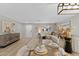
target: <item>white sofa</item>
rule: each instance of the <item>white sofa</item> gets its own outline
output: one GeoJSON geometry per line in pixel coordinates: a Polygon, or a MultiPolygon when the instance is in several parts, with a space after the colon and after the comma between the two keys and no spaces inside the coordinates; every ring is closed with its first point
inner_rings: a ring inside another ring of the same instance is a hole
{"type": "MultiPolygon", "coordinates": [[[[33,39],[29,42],[28,43],[28,44],[20,49],[17,53],[16,55],[19,56],[28,56],[29,55],[29,51],[35,49],[35,47],[39,44],[39,40],[37,39],[33,39]]],[[[47,40],[42,41],[43,44],[48,45],[53,48],[56,49],[58,49],[59,52],[54,53],[54,56],[62,56],[62,54],[65,55],[65,50],[64,52],[63,48],[59,47],[56,43],[52,42],[52,40],[47,39],[49,40],[45,39],[47,40]]]]}

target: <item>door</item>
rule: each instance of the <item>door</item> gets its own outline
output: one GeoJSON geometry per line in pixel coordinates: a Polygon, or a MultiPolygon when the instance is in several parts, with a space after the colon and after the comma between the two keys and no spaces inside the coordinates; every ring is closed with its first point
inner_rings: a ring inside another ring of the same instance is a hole
{"type": "Polygon", "coordinates": [[[29,24],[27,25],[26,26],[26,37],[31,38],[32,36],[32,26],[33,25],[29,24]]]}

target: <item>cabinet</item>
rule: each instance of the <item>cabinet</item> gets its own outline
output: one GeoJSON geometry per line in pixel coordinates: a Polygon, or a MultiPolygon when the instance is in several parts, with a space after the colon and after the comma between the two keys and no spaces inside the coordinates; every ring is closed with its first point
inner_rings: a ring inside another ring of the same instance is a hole
{"type": "Polygon", "coordinates": [[[72,48],[73,52],[79,53],[79,37],[77,36],[73,36],[72,39],[72,48]]]}
{"type": "Polygon", "coordinates": [[[20,33],[10,33],[8,34],[0,35],[0,48],[5,47],[19,40],[20,38],[20,33]]]}

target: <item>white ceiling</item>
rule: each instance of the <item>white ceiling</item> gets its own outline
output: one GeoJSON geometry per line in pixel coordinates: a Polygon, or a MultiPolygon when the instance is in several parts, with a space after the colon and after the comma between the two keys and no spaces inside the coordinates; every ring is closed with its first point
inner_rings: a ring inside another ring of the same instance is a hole
{"type": "Polygon", "coordinates": [[[56,22],[64,20],[66,20],[72,16],[70,15],[57,15],[57,4],[55,3],[0,3],[0,15],[2,15],[16,20],[20,22],[26,23],[30,22],[28,23],[37,22],[56,22]]]}

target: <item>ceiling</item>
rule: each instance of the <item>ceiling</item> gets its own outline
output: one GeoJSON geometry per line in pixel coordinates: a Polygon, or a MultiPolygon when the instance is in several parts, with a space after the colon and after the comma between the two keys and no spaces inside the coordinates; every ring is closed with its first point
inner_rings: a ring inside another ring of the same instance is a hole
{"type": "Polygon", "coordinates": [[[24,23],[29,23],[42,22],[56,22],[69,19],[72,15],[58,15],[57,12],[57,5],[59,4],[53,3],[0,3],[0,15],[11,18],[17,21],[24,23]]]}

